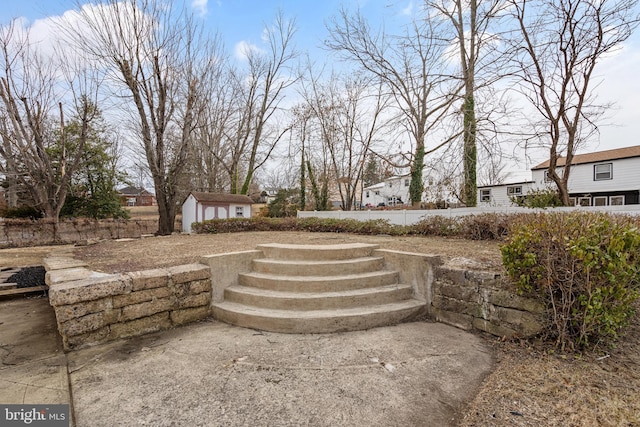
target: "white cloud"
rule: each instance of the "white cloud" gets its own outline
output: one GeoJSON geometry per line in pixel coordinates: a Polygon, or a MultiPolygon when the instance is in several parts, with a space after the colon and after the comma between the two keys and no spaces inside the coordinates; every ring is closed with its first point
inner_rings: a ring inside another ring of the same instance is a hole
{"type": "Polygon", "coordinates": [[[410,1],[408,5],[404,8],[401,11],[403,15],[410,16],[412,15],[414,8],[414,2],[412,1],[410,1]]]}
{"type": "Polygon", "coordinates": [[[259,47],[244,40],[237,43],[234,48],[234,56],[239,60],[246,60],[248,56],[251,52],[258,53],[264,52],[259,47]]]}
{"type": "MultiPolygon", "coordinates": [[[[192,0],[191,5],[194,10],[201,16],[202,16],[206,15],[208,10],[207,11],[208,0],[192,0]]],[[[220,2],[218,2],[218,5],[220,5],[220,2]]]]}

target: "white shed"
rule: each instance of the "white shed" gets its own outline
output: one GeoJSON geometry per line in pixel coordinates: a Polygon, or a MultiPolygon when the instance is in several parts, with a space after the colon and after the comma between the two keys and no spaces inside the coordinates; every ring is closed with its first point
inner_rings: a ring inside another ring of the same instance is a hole
{"type": "Polygon", "coordinates": [[[251,211],[252,199],[245,195],[217,193],[195,192],[191,192],[185,200],[182,206],[182,231],[186,233],[192,233],[191,224],[195,222],[201,222],[212,219],[223,219],[243,217],[247,218],[251,217],[251,211]]]}

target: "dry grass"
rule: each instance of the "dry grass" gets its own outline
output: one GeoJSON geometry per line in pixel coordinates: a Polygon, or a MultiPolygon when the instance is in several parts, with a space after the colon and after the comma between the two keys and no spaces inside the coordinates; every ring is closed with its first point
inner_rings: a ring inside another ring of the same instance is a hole
{"type": "Polygon", "coordinates": [[[132,207],[127,207],[123,208],[129,213],[131,219],[158,219],[158,206],[134,206],[132,207]]]}
{"type": "Polygon", "coordinates": [[[112,273],[138,270],[197,262],[204,255],[255,249],[256,245],[262,243],[333,244],[356,242],[378,244],[381,248],[420,253],[439,254],[446,258],[472,258],[477,268],[501,270],[501,260],[498,243],[494,241],[478,241],[470,242],[463,239],[411,236],[394,237],[382,235],[374,236],[354,235],[342,233],[274,232],[242,232],[236,233],[193,235],[178,235],[151,237],[137,240],[105,241],[95,245],[76,248],[75,253],[76,257],[89,263],[91,269],[112,273]]]}
{"type": "Polygon", "coordinates": [[[619,342],[618,347],[607,351],[582,355],[555,355],[549,347],[533,346],[525,341],[520,343],[492,341],[498,360],[496,368],[485,381],[475,399],[469,406],[462,419],[460,426],[640,426],[640,316],[636,316],[633,323],[619,342]]]}

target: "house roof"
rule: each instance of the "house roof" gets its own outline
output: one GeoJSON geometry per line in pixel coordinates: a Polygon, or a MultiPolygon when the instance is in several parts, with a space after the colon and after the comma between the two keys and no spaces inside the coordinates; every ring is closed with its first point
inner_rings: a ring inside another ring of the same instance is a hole
{"type": "Polygon", "coordinates": [[[152,196],[153,194],[141,187],[128,186],[118,190],[118,194],[125,196],[152,196]]]}
{"type": "Polygon", "coordinates": [[[532,180],[527,180],[525,181],[511,182],[507,182],[499,184],[487,185],[477,186],[478,189],[487,188],[491,188],[503,186],[523,185],[524,184],[533,184],[536,182],[532,180]]]}
{"type": "Polygon", "coordinates": [[[250,204],[254,203],[252,199],[246,195],[219,193],[197,192],[190,192],[195,197],[197,201],[201,202],[216,203],[229,203],[250,204]]]}
{"type": "MultiPolygon", "coordinates": [[[[640,157],[640,145],[636,146],[622,148],[602,151],[584,154],[575,155],[573,158],[572,165],[598,162],[619,159],[636,157],[640,157]]],[[[548,160],[532,168],[532,170],[545,169],[549,168],[549,160],[548,160]]],[[[564,166],[566,161],[566,157],[560,157],[557,162],[557,166],[564,166]]]]}
{"type": "Polygon", "coordinates": [[[364,190],[371,190],[379,188],[382,188],[386,186],[385,182],[380,182],[382,183],[378,183],[365,187],[364,186],[364,190]]]}

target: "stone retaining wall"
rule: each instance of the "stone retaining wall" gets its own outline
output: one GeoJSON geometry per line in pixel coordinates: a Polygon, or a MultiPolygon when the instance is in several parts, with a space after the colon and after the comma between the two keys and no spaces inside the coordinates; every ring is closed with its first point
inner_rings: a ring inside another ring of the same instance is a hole
{"type": "Polygon", "coordinates": [[[201,264],[183,265],[169,268],[141,271],[123,274],[106,274],[91,271],[81,262],[65,257],[45,259],[45,266],[47,270],[46,281],[50,287],[49,294],[50,304],[54,307],[59,331],[62,337],[65,350],[77,349],[85,346],[162,330],[203,319],[210,315],[211,289],[210,268],[201,264]]]}
{"type": "MultiPolygon", "coordinates": [[[[121,338],[141,335],[203,319],[211,315],[210,303],[222,301],[224,289],[236,283],[238,274],[250,270],[252,260],[263,256],[262,252],[256,250],[202,257],[202,263],[122,274],[106,274],[88,270],[85,263],[73,259],[69,253],[46,259],[45,264],[50,303],[54,308],[65,351],[121,338]]],[[[383,250],[376,250],[376,254],[384,257],[386,268],[400,271],[401,282],[413,285],[415,298],[425,301],[425,313],[429,318],[467,330],[481,330],[500,337],[531,336],[541,331],[544,318],[544,307],[540,302],[516,295],[497,273],[460,268],[443,264],[438,256],[383,250]]]]}
{"type": "MultiPolygon", "coordinates": [[[[0,247],[15,247],[67,243],[75,243],[95,239],[138,238],[146,234],[154,234],[158,229],[158,220],[153,219],[123,220],[94,220],[90,219],[60,220],[57,227],[57,233],[54,232],[54,225],[51,221],[43,220],[32,221],[28,220],[13,220],[0,218],[0,247]]],[[[180,229],[179,223],[176,230],[180,229]]]]}
{"type": "Polygon", "coordinates": [[[477,329],[502,337],[512,337],[517,336],[526,337],[535,335],[542,330],[544,307],[539,301],[519,296],[512,291],[508,290],[500,275],[492,272],[468,270],[442,266],[437,268],[433,285],[433,297],[432,304],[435,320],[452,325],[466,330],[477,329]]]}

